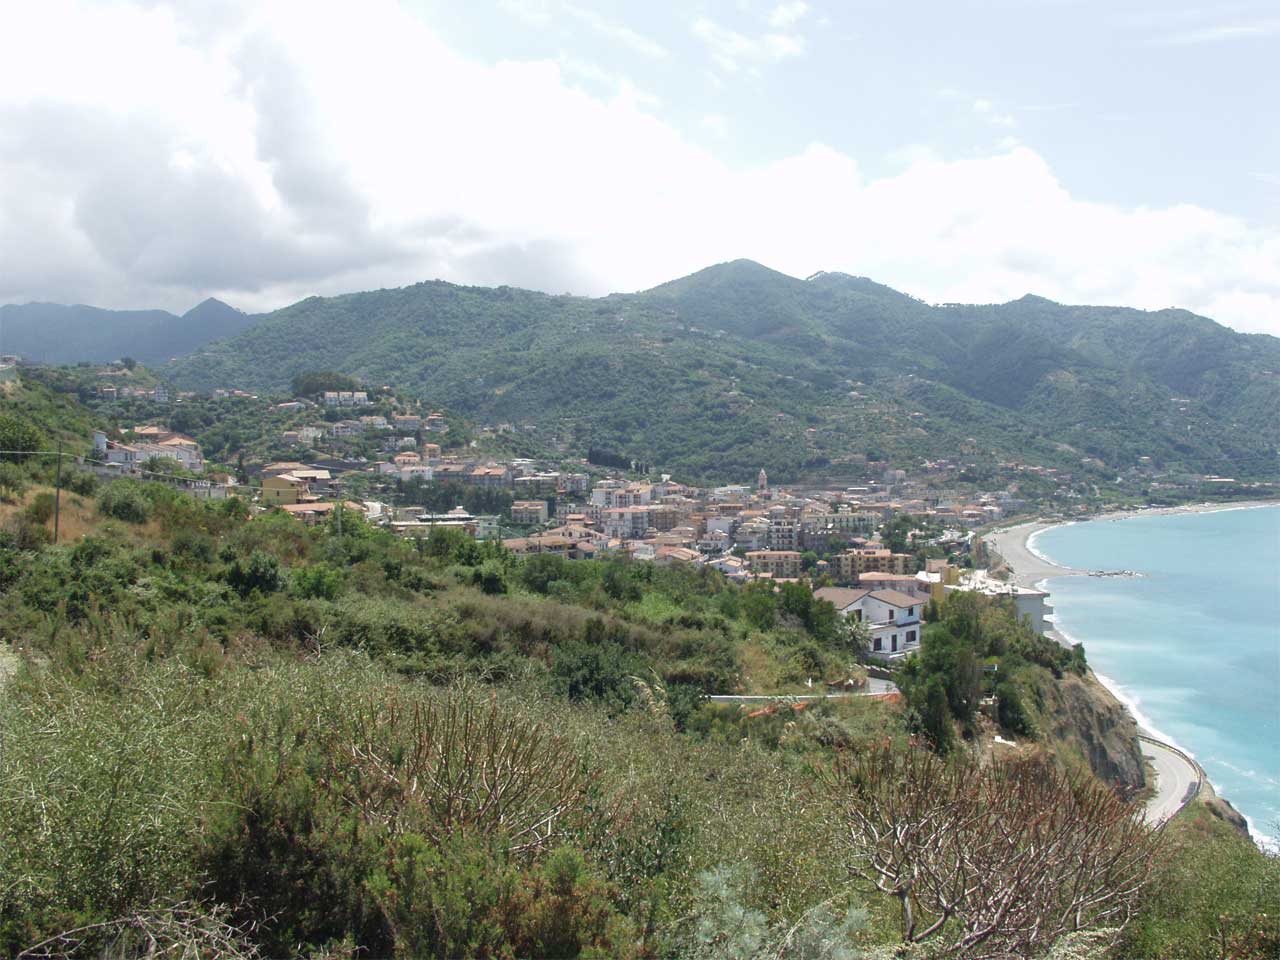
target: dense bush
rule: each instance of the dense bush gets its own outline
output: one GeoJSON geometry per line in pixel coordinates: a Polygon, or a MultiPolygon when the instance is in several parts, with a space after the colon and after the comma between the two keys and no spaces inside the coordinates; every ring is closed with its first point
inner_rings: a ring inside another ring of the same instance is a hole
{"type": "Polygon", "coordinates": [[[0,460],[0,499],[10,502],[14,502],[24,494],[28,486],[29,481],[26,473],[18,464],[0,460]]]}
{"type": "Polygon", "coordinates": [[[116,480],[109,484],[98,498],[99,509],[105,516],[136,524],[144,523],[150,518],[152,506],[141,485],[131,480],[116,480]]]}
{"type": "Polygon", "coordinates": [[[280,589],[283,581],[277,559],[266,551],[255,550],[246,558],[236,558],[228,569],[226,577],[228,584],[244,597],[256,592],[267,595],[280,589]]]}
{"type": "Polygon", "coordinates": [[[1134,922],[1127,928],[1117,955],[1135,960],[1151,957],[1176,956],[1196,960],[1216,960],[1223,957],[1280,957],[1280,855],[1263,853],[1247,839],[1216,818],[1202,805],[1194,804],[1167,827],[1169,849],[1160,862],[1152,886],[1134,922]]]}
{"type": "MultiPolygon", "coordinates": [[[[33,654],[0,698],[0,878],[0,956],[76,929],[86,955],[107,954],[121,943],[205,943],[211,936],[268,954],[644,956],[837,956],[900,935],[892,904],[850,878],[837,856],[842,834],[813,775],[835,752],[904,751],[913,732],[947,743],[970,712],[975,666],[998,661],[1005,729],[1019,728],[1015,697],[1048,654],[997,606],[960,607],[926,637],[926,652],[902,676],[907,708],[869,698],[747,708],[705,702],[705,694],[848,676],[848,637],[827,634],[827,610],[802,589],[739,588],[712,571],[611,559],[570,563],[546,556],[525,559],[448,531],[414,544],[360,522],[310,528],[279,512],[250,517],[243,502],[200,503],[168,487],[116,482],[102,496],[145,503],[152,522],[140,529],[107,518],[90,537],[52,549],[0,534],[0,638],[33,654]]],[[[1146,943],[1170,943],[1172,891],[1151,900],[1146,943]]],[[[1253,869],[1220,877],[1227,890],[1254,879],[1253,869]]]]}
{"type": "Polygon", "coordinates": [[[45,524],[53,517],[55,510],[55,495],[50,492],[41,492],[36,495],[27,506],[24,512],[26,517],[34,523],[39,524],[45,524]]]}

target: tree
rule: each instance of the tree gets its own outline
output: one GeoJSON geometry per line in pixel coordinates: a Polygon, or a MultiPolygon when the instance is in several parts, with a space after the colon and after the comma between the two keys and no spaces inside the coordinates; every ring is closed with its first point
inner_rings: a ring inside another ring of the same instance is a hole
{"type": "Polygon", "coordinates": [[[938,937],[949,954],[969,957],[1024,956],[1045,950],[1060,938],[1076,931],[1110,928],[1116,936],[1128,921],[1150,876],[1160,837],[1144,825],[1140,805],[1123,803],[1109,788],[1088,775],[1063,774],[1051,761],[1040,757],[992,764],[980,769],[944,761],[925,751],[898,752],[883,747],[841,757],[822,777],[841,819],[850,855],[850,870],[900,901],[903,942],[914,943],[938,937]]]}
{"type": "Polygon", "coordinates": [[[256,591],[266,594],[275,592],[282,587],[282,579],[278,562],[275,557],[262,551],[254,550],[247,560],[237,558],[232,564],[227,573],[227,581],[241,596],[247,596],[256,591]]]}
{"type": "Polygon", "coordinates": [[[856,657],[860,659],[866,656],[870,649],[872,639],[870,631],[864,622],[853,617],[838,617],[836,623],[836,643],[850,650],[856,657]]]}
{"type": "Polygon", "coordinates": [[[924,686],[924,702],[920,718],[923,731],[930,739],[937,753],[944,754],[950,749],[954,741],[951,712],[949,708],[946,690],[940,678],[936,674],[927,680],[924,686]]]}
{"type": "Polygon", "coordinates": [[[776,621],[777,601],[772,584],[753,581],[742,590],[740,608],[745,619],[753,626],[761,630],[771,629],[776,621]]]}
{"type": "MultiPolygon", "coordinates": [[[[41,449],[45,441],[42,432],[25,419],[9,414],[0,414],[0,451],[35,451],[41,449]]],[[[7,453],[0,453],[0,459],[23,459],[20,453],[17,457],[7,453]]]]}

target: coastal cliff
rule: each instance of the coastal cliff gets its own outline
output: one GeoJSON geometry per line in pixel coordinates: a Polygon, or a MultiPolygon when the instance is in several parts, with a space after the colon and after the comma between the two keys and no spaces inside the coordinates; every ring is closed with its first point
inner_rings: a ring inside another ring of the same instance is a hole
{"type": "Polygon", "coordinates": [[[1137,725],[1128,710],[1091,674],[1083,678],[1068,673],[1056,682],[1046,673],[1038,685],[1036,697],[1042,736],[1065,760],[1074,757],[1084,761],[1097,777],[1111,784],[1131,790],[1141,790],[1146,784],[1145,768],[1137,736],[1137,725]]]}
{"type": "Polygon", "coordinates": [[[1211,815],[1224,823],[1238,834],[1249,840],[1254,841],[1245,817],[1231,805],[1229,801],[1217,795],[1210,784],[1206,781],[1198,798],[1211,815]]]}

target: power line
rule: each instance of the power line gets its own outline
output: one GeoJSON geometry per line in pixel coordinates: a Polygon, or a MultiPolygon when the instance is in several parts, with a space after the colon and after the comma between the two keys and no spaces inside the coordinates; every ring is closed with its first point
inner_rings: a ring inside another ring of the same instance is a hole
{"type": "MultiPolygon", "coordinates": [[[[0,454],[12,454],[28,456],[55,456],[61,458],[69,456],[75,457],[78,462],[96,464],[108,467],[113,465],[109,462],[85,456],[79,456],[57,450],[0,450],[0,454]]],[[[142,475],[182,481],[189,483],[208,483],[212,486],[212,481],[198,477],[170,474],[136,467],[121,475],[126,476],[142,475]]],[[[244,489],[259,489],[249,484],[242,484],[235,481],[219,485],[244,489]]]]}

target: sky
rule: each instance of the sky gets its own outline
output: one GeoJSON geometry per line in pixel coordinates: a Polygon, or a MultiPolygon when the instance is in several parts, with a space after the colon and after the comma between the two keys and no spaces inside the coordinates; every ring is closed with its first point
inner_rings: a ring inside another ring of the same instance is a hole
{"type": "Polygon", "coordinates": [[[592,295],[641,289],[741,256],[801,278],[822,269],[869,277],[931,302],[1005,302],[1030,292],[1063,302],[1188,308],[1245,332],[1280,332],[1280,0],[945,0],[741,0],[631,3],[583,0],[99,2],[0,0],[0,303],[47,301],[183,311],[211,294],[245,310],[269,310],[309,296],[440,280],[592,295]]]}

